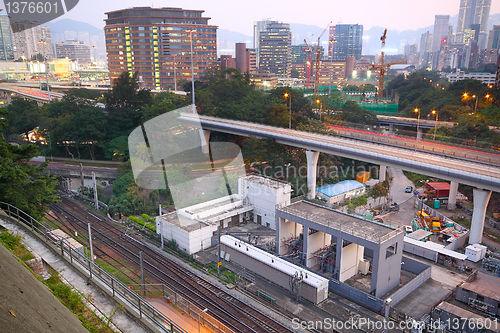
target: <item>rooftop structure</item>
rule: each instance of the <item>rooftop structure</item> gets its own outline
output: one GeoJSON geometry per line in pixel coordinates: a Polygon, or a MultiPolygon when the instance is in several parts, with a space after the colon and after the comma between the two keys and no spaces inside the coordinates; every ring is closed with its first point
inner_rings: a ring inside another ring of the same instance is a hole
{"type": "Polygon", "coordinates": [[[327,201],[330,206],[341,204],[350,201],[350,200],[366,193],[366,189],[365,185],[356,181],[352,180],[342,182],[322,187],[317,190],[316,195],[321,198],[327,201]]]}
{"type": "Polygon", "coordinates": [[[358,274],[358,271],[366,271],[365,248],[369,249],[373,252],[372,263],[372,272],[370,290],[370,294],[380,297],[399,285],[401,266],[404,233],[402,228],[395,228],[346,214],[307,202],[301,201],[288,206],[276,209],[276,223],[277,227],[276,240],[276,252],[281,255],[288,253],[289,239],[303,239],[302,245],[300,249],[305,267],[313,267],[316,263],[315,253],[322,249],[332,246],[332,240],[335,239],[335,247],[336,253],[334,263],[335,270],[334,275],[341,283],[358,274]]]}

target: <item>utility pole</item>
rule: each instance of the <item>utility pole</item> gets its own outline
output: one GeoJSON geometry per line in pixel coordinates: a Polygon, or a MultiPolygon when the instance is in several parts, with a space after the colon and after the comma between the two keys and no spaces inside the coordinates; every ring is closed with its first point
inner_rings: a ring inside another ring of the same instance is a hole
{"type": "Polygon", "coordinates": [[[217,237],[218,239],[217,244],[217,274],[220,275],[220,262],[221,264],[220,257],[220,236],[221,238],[220,231],[220,226],[217,226],[217,237]]]}
{"type": "Polygon", "coordinates": [[[93,264],[94,262],[94,258],[92,242],[91,225],[91,223],[88,223],[88,227],[89,241],[90,250],[91,256],[91,260],[93,264]]]}
{"type": "Polygon", "coordinates": [[[83,166],[81,162],[80,165],[80,170],[81,186],[81,192],[83,196],[84,193],[84,183],[83,166]]]}
{"type": "Polygon", "coordinates": [[[164,242],[163,229],[162,212],[162,208],[160,203],[159,208],[159,215],[160,225],[161,243],[161,248],[164,249],[164,242]]]}
{"type": "Polygon", "coordinates": [[[96,177],[94,172],[92,172],[92,176],[94,191],[94,197],[95,209],[98,210],[99,210],[99,202],[98,198],[97,189],[96,177]]]}
{"type": "Polygon", "coordinates": [[[140,262],[141,280],[141,284],[142,296],[145,296],[146,292],[145,287],[145,282],[144,265],[144,258],[143,251],[140,251],[140,262]]]}

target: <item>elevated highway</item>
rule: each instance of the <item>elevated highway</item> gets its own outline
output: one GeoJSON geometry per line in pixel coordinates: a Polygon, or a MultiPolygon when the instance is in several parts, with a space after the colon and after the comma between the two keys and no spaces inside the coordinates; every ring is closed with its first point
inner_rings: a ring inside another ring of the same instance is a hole
{"type": "Polygon", "coordinates": [[[463,157],[446,151],[457,151],[457,147],[450,147],[441,152],[422,151],[413,147],[393,145],[380,141],[374,141],[360,140],[354,137],[345,137],[312,133],[246,122],[183,113],[178,119],[183,122],[194,125],[201,124],[205,133],[204,138],[208,140],[211,130],[242,136],[260,138],[268,138],[283,144],[306,149],[307,163],[307,181],[309,189],[308,197],[315,197],[316,189],[316,175],[319,152],[335,155],[380,165],[380,171],[381,179],[385,178],[385,170],[386,166],[430,176],[451,181],[450,201],[454,201],[458,187],[458,183],[474,186],[474,209],[469,244],[481,243],[487,204],[491,196],[491,191],[500,192],[500,155],[486,152],[473,151],[474,155],[465,153],[463,157]]]}

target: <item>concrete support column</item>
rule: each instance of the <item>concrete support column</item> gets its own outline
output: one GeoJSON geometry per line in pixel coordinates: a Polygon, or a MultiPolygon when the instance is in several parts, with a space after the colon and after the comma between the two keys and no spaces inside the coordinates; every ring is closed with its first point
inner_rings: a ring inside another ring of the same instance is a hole
{"type": "Polygon", "coordinates": [[[384,165],[380,165],[379,170],[379,183],[383,183],[381,182],[385,181],[386,177],[386,166],[384,165]]]}
{"type": "Polygon", "coordinates": [[[373,253],[372,268],[372,273],[370,290],[370,294],[374,295],[376,296],[378,280],[378,271],[380,260],[380,252],[378,251],[374,251],[373,253]]]}
{"type": "Polygon", "coordinates": [[[208,154],[209,152],[209,140],[211,132],[210,130],[200,130],[201,144],[202,153],[204,154],[208,154]]]}
{"type": "Polygon", "coordinates": [[[312,151],[308,150],[307,152],[306,150],[307,164],[307,183],[309,191],[307,197],[310,199],[314,199],[316,196],[316,184],[317,168],[317,164],[319,156],[319,152],[312,151]]]}
{"type": "Polygon", "coordinates": [[[422,128],[419,128],[417,132],[417,136],[416,140],[418,141],[422,140],[423,131],[422,128]]]}
{"type": "Polygon", "coordinates": [[[393,124],[389,124],[389,131],[392,132],[393,130],[393,124]]]}
{"type": "Polygon", "coordinates": [[[452,210],[456,209],[456,203],[458,188],[458,183],[453,181],[450,184],[450,189],[448,203],[448,210],[452,210]]]}
{"type": "Polygon", "coordinates": [[[6,98],[8,103],[10,104],[12,101],[12,96],[10,95],[13,95],[9,92],[6,92],[6,98]]]}
{"type": "Polygon", "coordinates": [[[487,206],[491,196],[491,191],[474,188],[473,191],[473,202],[474,206],[469,238],[469,244],[481,243],[482,239],[484,226],[486,211],[487,206]]]}
{"type": "Polygon", "coordinates": [[[309,227],[304,226],[303,231],[303,244],[302,248],[303,252],[303,265],[307,267],[307,263],[309,256],[309,227]]]}
{"type": "Polygon", "coordinates": [[[341,259],[342,257],[343,239],[339,237],[337,237],[336,250],[335,269],[335,278],[339,280],[340,280],[341,259]]]}

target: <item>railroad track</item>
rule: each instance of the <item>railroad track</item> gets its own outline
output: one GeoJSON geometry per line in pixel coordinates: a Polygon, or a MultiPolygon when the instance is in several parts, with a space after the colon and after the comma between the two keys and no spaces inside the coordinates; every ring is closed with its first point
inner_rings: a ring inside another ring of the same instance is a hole
{"type": "Polygon", "coordinates": [[[144,268],[149,280],[164,284],[177,293],[202,309],[206,308],[209,314],[236,332],[248,332],[265,333],[270,332],[281,333],[292,332],[290,329],[263,313],[249,306],[245,303],[235,298],[206,279],[182,268],[172,261],[154,251],[139,241],[127,235],[110,222],[91,213],[69,199],[63,198],[61,203],[53,205],[52,209],[60,220],[64,219],[80,232],[87,233],[87,223],[92,223],[92,236],[97,240],[95,248],[103,256],[108,256],[105,248],[108,247],[123,258],[136,267],[139,267],[139,252],[144,251],[144,268]]]}

